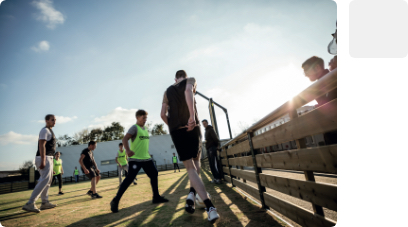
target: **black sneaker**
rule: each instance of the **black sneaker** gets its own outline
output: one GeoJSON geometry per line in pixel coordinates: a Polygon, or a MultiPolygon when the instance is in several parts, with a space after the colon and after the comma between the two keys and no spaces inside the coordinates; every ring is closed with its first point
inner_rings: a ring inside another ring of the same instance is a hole
{"type": "Polygon", "coordinates": [[[97,198],[104,198],[97,193],[93,194],[92,195],[92,199],[97,198]]]}
{"type": "Polygon", "coordinates": [[[169,202],[169,200],[164,198],[165,197],[160,196],[158,197],[153,197],[153,201],[152,202],[153,204],[158,203],[162,203],[169,202]]]}
{"type": "Polygon", "coordinates": [[[133,184],[136,185],[137,185],[137,182],[134,181],[133,184]]]}
{"type": "Polygon", "coordinates": [[[111,209],[111,210],[113,213],[117,213],[118,211],[118,201],[116,201],[116,196],[115,199],[114,197],[110,203],[111,209]]]}
{"type": "Polygon", "coordinates": [[[92,197],[93,192],[90,190],[86,193],[86,194],[92,197]]]}
{"type": "Polygon", "coordinates": [[[58,195],[64,195],[64,193],[63,192],[59,192],[58,195]]]}

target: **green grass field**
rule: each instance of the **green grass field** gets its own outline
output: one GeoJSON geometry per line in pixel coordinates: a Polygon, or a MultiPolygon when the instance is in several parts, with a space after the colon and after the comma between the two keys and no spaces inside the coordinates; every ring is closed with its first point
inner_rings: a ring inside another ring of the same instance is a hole
{"type": "MultiPolygon", "coordinates": [[[[32,190],[0,195],[0,224],[6,227],[15,226],[123,226],[252,226],[260,227],[265,226],[286,226],[280,220],[273,217],[264,211],[258,206],[226,184],[218,185],[210,183],[210,173],[204,170],[201,174],[203,180],[221,217],[216,223],[212,224],[207,221],[207,215],[203,209],[199,209],[192,215],[184,211],[184,207],[189,187],[189,182],[186,170],[175,173],[171,170],[159,172],[159,192],[171,201],[163,204],[152,204],[152,195],[149,178],[144,174],[138,176],[138,185],[131,185],[121,199],[118,213],[111,213],[109,203],[116,193],[118,188],[118,178],[112,178],[102,179],[97,186],[98,193],[104,198],[100,199],[92,199],[84,194],[90,189],[90,181],[73,184],[68,184],[63,186],[64,195],[57,197],[58,187],[54,186],[50,189],[49,198],[51,202],[57,204],[56,208],[43,211],[39,214],[26,212],[21,209],[30,197],[32,190]]],[[[40,207],[41,199],[37,200],[37,206],[40,207]]]]}

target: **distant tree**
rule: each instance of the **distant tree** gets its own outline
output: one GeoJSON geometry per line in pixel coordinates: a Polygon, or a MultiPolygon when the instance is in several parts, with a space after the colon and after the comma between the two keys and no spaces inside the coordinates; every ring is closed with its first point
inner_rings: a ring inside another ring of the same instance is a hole
{"type": "Polygon", "coordinates": [[[103,131],[101,141],[106,141],[119,140],[123,139],[124,135],[124,127],[118,122],[112,122],[110,126],[105,127],[103,131]]]}
{"type": "Polygon", "coordinates": [[[19,172],[23,175],[28,175],[28,172],[31,167],[34,166],[33,162],[31,161],[24,161],[24,162],[19,168],[19,172]]]}
{"type": "Polygon", "coordinates": [[[102,140],[103,134],[103,130],[101,128],[97,128],[92,130],[91,131],[89,135],[90,140],[96,141],[97,142],[101,142],[102,140]]]}
{"type": "Polygon", "coordinates": [[[168,134],[166,130],[164,128],[164,124],[155,124],[151,130],[151,135],[163,135],[168,134]]]}

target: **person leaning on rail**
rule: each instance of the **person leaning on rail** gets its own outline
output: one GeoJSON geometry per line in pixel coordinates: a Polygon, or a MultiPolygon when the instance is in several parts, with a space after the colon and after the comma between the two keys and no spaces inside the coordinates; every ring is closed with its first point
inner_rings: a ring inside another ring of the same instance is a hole
{"type": "MultiPolygon", "coordinates": [[[[302,67],[304,71],[305,76],[309,78],[310,81],[313,82],[320,79],[328,73],[330,71],[324,68],[324,60],[318,57],[314,56],[305,61],[302,65],[302,67]]],[[[333,90],[317,98],[316,99],[317,103],[319,103],[314,107],[318,107],[323,105],[335,99],[337,99],[337,88],[333,90]]],[[[337,144],[337,131],[334,131],[330,132],[324,133],[324,137],[326,145],[337,144]]],[[[334,70],[334,63],[335,62],[331,61],[331,70],[334,70]]],[[[336,59],[336,63],[335,67],[337,67],[337,57],[336,59]]]]}

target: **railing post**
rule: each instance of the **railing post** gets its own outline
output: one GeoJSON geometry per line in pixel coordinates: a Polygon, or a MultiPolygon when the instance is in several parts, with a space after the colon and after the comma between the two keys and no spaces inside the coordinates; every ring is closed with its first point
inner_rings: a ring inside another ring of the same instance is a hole
{"type": "MultiPolygon", "coordinates": [[[[323,208],[320,206],[313,203],[312,204],[312,205],[314,213],[319,215],[324,216],[323,208]]],[[[304,138],[296,140],[295,140],[297,148],[297,149],[306,148],[306,142],[304,138]]],[[[313,171],[304,171],[304,174],[307,181],[315,182],[313,171]]],[[[289,114],[291,120],[298,118],[297,109],[290,111],[289,114]]]]}
{"type": "Polygon", "coordinates": [[[108,179],[109,177],[109,170],[108,172],[108,179]]]}
{"type": "Polygon", "coordinates": [[[253,146],[252,139],[253,134],[252,132],[248,132],[247,134],[251,152],[252,156],[255,173],[258,187],[260,198],[263,210],[264,209],[268,209],[268,206],[266,206],[264,198],[263,193],[266,192],[266,188],[265,187],[261,185],[259,174],[262,173],[262,169],[260,168],[258,168],[256,160],[256,152],[253,146]]]}
{"type": "Polygon", "coordinates": [[[229,176],[231,180],[232,187],[236,187],[235,186],[233,182],[231,172],[229,161],[227,150],[227,148],[225,148],[225,152],[227,161],[227,167],[229,172],[229,176]]]}

